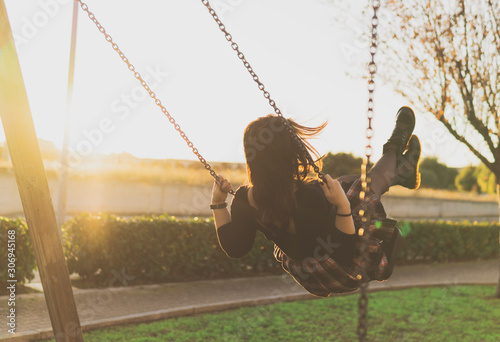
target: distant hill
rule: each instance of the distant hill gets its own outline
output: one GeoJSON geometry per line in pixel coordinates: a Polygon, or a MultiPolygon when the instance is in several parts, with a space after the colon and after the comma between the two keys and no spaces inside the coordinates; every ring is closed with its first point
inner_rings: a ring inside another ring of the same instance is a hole
{"type": "MultiPolygon", "coordinates": [[[[82,159],[78,163],[71,165],[69,170],[70,178],[121,181],[145,182],[155,184],[174,184],[203,185],[210,184],[213,180],[208,172],[199,161],[194,160],[154,159],[144,159],[136,157],[129,153],[121,153],[106,155],[102,154],[92,155],[82,159]]],[[[40,139],[39,143],[47,174],[51,178],[58,177],[60,170],[60,152],[52,142],[40,139]]],[[[218,174],[222,174],[236,183],[243,183],[246,179],[246,169],[243,163],[211,162],[211,166],[218,174]]],[[[0,172],[12,173],[12,166],[9,158],[8,151],[5,143],[0,143],[0,172]]]]}
{"type": "MultiPolygon", "coordinates": [[[[41,139],[38,140],[42,155],[43,161],[58,161],[60,157],[60,151],[53,142],[41,139]]],[[[0,143],[0,161],[9,161],[10,159],[9,153],[6,142],[2,142],[4,143],[0,143]]]]}

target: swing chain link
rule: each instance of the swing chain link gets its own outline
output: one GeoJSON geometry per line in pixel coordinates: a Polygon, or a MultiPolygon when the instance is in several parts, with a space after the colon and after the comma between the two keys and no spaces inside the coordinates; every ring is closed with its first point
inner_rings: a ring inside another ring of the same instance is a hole
{"type": "Polygon", "coordinates": [[[225,26],[220,19],[216,12],[211,6],[209,0],[201,0],[215,21],[219,28],[224,34],[226,39],[230,44],[231,48],[236,52],[238,57],[241,61],[254,80],[276,114],[282,121],[287,130],[294,141],[301,149],[303,153],[307,156],[308,162],[320,179],[324,180],[324,175],[314,161],[303,142],[298,137],[294,129],[289,122],[283,115],[276,103],[271,97],[270,93],[265,88],[265,86],[260,79],[247,60],[244,54],[241,52],[237,43],[233,41],[232,36],[227,30],[225,26]]]}
{"type": "MultiPolygon", "coordinates": [[[[372,155],[373,149],[371,145],[371,141],[373,134],[372,120],[374,116],[374,103],[375,77],[377,70],[377,66],[375,60],[375,56],[378,49],[377,40],[378,42],[378,35],[377,28],[379,21],[377,16],[377,12],[380,7],[380,0],[372,0],[373,15],[371,21],[371,41],[370,50],[371,60],[368,65],[369,76],[368,85],[369,97],[368,102],[367,117],[368,125],[366,129],[366,134],[367,144],[365,148],[366,157],[363,163],[361,179],[362,183],[362,190],[360,194],[360,199],[363,203],[361,217],[363,226],[358,233],[362,237],[360,248],[360,253],[362,258],[361,277],[367,279],[367,268],[369,261],[368,247],[370,238],[370,231],[371,213],[369,209],[369,199],[367,195],[370,190],[371,180],[368,174],[368,169],[371,164],[370,160],[372,155]]],[[[360,296],[358,301],[359,315],[357,332],[359,342],[365,342],[368,330],[368,319],[367,315],[368,307],[368,302],[367,291],[368,283],[364,282],[360,289],[360,296]]]]}
{"type": "MultiPolygon", "coordinates": [[[[135,68],[111,37],[89,9],[86,3],[80,0],[75,0],[80,3],[81,10],[87,13],[88,17],[92,20],[98,29],[104,36],[107,42],[109,42],[114,50],[115,50],[122,60],[127,66],[129,70],[133,73],[135,78],[139,81],[142,87],[147,91],[149,95],[174,127],[174,128],[203,165],[205,169],[209,171],[210,175],[219,183],[219,178],[211,166],[199,152],[198,150],[190,140],[180,126],[168,111],[141,75],[135,68]]],[[[234,195],[234,191],[230,189],[229,193],[234,195]]]]}

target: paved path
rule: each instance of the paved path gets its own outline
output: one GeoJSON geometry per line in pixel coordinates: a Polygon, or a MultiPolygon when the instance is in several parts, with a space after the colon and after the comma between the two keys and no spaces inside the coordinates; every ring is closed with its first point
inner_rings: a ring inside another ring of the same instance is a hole
{"type": "MultiPolygon", "coordinates": [[[[158,319],[227,309],[248,305],[256,305],[301,299],[310,299],[315,298],[307,293],[288,276],[284,275],[253,278],[243,278],[226,280],[206,281],[115,288],[96,290],[73,290],[82,326],[85,330],[117,324],[144,322],[158,319]]],[[[370,283],[370,290],[385,290],[419,286],[470,284],[496,284],[499,277],[499,267],[497,259],[485,261],[453,263],[445,264],[402,266],[396,267],[390,280],[382,283],[374,282],[370,283]]],[[[51,336],[51,326],[43,294],[35,294],[17,295],[17,332],[13,339],[7,331],[5,324],[1,323],[0,340],[20,342],[51,336]]],[[[7,315],[7,297],[0,297],[0,318],[5,320],[7,315]]]]}

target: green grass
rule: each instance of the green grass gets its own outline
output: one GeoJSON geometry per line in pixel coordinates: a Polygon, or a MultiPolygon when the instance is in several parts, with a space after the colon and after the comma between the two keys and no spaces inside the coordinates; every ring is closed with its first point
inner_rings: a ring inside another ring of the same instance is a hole
{"type": "MultiPolygon", "coordinates": [[[[218,313],[213,313],[190,317],[183,317],[145,324],[122,326],[84,333],[85,341],[97,341],[101,342],[120,341],[140,342],[151,341],[288,341],[355,341],[357,320],[357,294],[339,297],[244,308],[218,313]]],[[[368,341],[500,341],[500,300],[492,298],[495,292],[495,286],[451,286],[447,287],[425,288],[373,293],[369,295],[369,330],[368,341]]]]}

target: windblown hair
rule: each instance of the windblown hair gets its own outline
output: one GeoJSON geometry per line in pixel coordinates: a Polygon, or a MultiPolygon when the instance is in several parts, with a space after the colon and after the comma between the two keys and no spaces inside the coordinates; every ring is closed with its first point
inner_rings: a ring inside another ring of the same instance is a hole
{"type": "Polygon", "coordinates": [[[305,182],[313,168],[308,162],[308,155],[314,160],[321,169],[320,155],[307,140],[316,136],[326,127],[327,121],[317,127],[309,127],[303,126],[290,119],[286,119],[300,142],[306,147],[306,151],[302,149],[285,126],[282,118],[271,114],[259,118],[248,125],[244,133],[244,146],[247,165],[248,180],[253,187],[253,196],[261,214],[261,220],[264,224],[274,222],[288,222],[296,207],[294,183],[305,182]]]}

